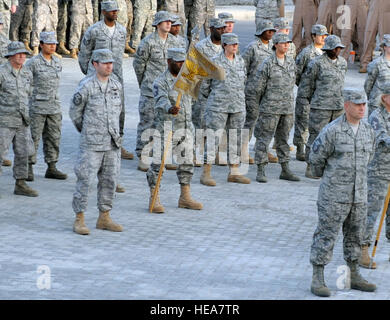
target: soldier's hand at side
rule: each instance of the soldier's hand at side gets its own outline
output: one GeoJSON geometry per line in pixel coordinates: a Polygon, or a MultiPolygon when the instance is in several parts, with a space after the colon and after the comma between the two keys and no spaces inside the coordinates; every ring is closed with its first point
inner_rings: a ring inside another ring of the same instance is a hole
{"type": "Polygon", "coordinates": [[[180,107],[174,106],[172,107],[168,110],[169,115],[170,114],[177,115],[179,113],[180,109],[180,107]]]}
{"type": "Polygon", "coordinates": [[[10,10],[13,15],[16,11],[17,9],[17,6],[16,5],[12,5],[10,10]]]}

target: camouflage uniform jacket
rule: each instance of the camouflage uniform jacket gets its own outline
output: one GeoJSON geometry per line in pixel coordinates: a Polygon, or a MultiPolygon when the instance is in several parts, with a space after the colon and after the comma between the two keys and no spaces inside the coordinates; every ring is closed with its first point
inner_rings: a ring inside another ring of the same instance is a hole
{"type": "Polygon", "coordinates": [[[222,51],[222,46],[220,45],[214,44],[211,39],[210,36],[209,36],[204,39],[198,42],[195,46],[196,49],[210,59],[212,58],[222,51]]]}
{"type": "Polygon", "coordinates": [[[242,56],[245,62],[246,66],[248,80],[247,85],[252,82],[255,77],[257,69],[259,68],[265,59],[272,55],[273,51],[272,48],[273,44],[271,39],[267,45],[262,42],[259,37],[248,44],[244,51],[242,56]]]}
{"type": "Polygon", "coordinates": [[[212,62],[213,62],[225,70],[225,80],[221,80],[211,79],[207,85],[201,87],[202,93],[203,96],[208,97],[206,108],[208,110],[229,113],[245,112],[246,109],[245,104],[245,92],[244,94],[246,79],[246,70],[245,63],[242,57],[237,54],[232,61],[231,61],[225,57],[224,51],[212,58],[212,62]]]}
{"type": "Polygon", "coordinates": [[[172,34],[168,34],[168,37],[165,42],[161,39],[157,32],[157,30],[143,39],[137,49],[133,62],[133,67],[137,77],[138,82],[142,95],[149,97],[153,97],[153,83],[156,78],[167,69],[167,52],[168,48],[180,47],[177,40],[172,34]]]}
{"type": "Polygon", "coordinates": [[[8,50],[8,45],[11,41],[2,33],[0,33],[0,64],[4,64],[4,63],[8,62],[8,59],[4,57],[7,54],[8,50]]]}
{"type": "Polygon", "coordinates": [[[133,3],[133,10],[138,10],[138,12],[146,12],[150,11],[155,12],[157,11],[157,0],[135,0],[133,3]]]}
{"type": "Polygon", "coordinates": [[[302,75],[304,74],[311,60],[312,60],[316,57],[323,54],[323,52],[319,53],[316,49],[313,43],[302,50],[299,54],[296,59],[296,65],[297,69],[296,74],[296,83],[298,87],[300,84],[302,75]]]}
{"type": "Polygon", "coordinates": [[[32,95],[30,99],[30,112],[42,114],[56,114],[61,113],[61,105],[59,93],[59,89],[60,75],[62,71],[62,64],[60,59],[53,55],[50,62],[45,59],[41,52],[40,54],[28,60],[25,66],[30,69],[33,75],[32,87],[33,87],[32,95]]]}
{"type": "Polygon", "coordinates": [[[336,62],[334,62],[325,54],[315,58],[310,62],[302,80],[301,81],[301,97],[308,99],[308,104],[311,104],[311,109],[334,110],[342,110],[344,107],[344,101],[342,91],[343,91],[345,76],[347,69],[347,63],[345,59],[339,56],[336,62]]]}
{"type": "Polygon", "coordinates": [[[9,10],[10,9],[12,5],[14,5],[18,6],[19,4],[18,0],[0,0],[0,11],[7,10],[9,10]]]}
{"type": "Polygon", "coordinates": [[[122,86],[120,82],[111,77],[109,78],[106,91],[104,92],[96,74],[85,78],[81,81],[72,99],[69,111],[69,115],[75,127],[81,134],[80,147],[96,151],[107,151],[115,147],[119,148],[121,145],[123,132],[124,118],[124,110],[122,102],[122,86]]]}
{"type": "Polygon", "coordinates": [[[103,19],[88,28],[83,37],[78,58],[81,70],[85,75],[95,73],[95,69],[92,64],[91,59],[93,50],[98,49],[108,49],[112,51],[115,61],[113,65],[113,73],[123,82],[122,62],[126,39],[126,28],[118,23],[117,24],[112,38],[108,30],[103,19]]]}
{"type": "Polygon", "coordinates": [[[191,102],[191,97],[188,95],[182,95],[180,103],[180,112],[175,116],[168,113],[168,112],[171,107],[175,106],[178,95],[177,91],[172,89],[176,79],[168,69],[156,79],[153,84],[153,89],[155,104],[155,110],[157,115],[155,121],[156,129],[162,131],[163,121],[173,121],[173,130],[182,129],[189,129],[193,131],[191,102]]]}
{"type": "Polygon", "coordinates": [[[215,9],[215,0],[194,0],[192,6],[193,6],[193,10],[194,12],[202,14],[207,13],[213,13],[214,15],[215,9]]]}
{"type": "Polygon", "coordinates": [[[346,115],[344,114],[323,128],[319,135],[314,142],[310,151],[309,162],[315,175],[322,176],[319,192],[319,197],[318,201],[325,199],[340,203],[367,203],[367,167],[373,155],[373,150],[375,142],[375,135],[374,131],[368,123],[362,120],[360,123],[356,136],[346,119],[346,115]]]}
{"type": "Polygon", "coordinates": [[[369,175],[374,176],[379,176],[384,179],[390,180],[390,113],[383,107],[379,107],[371,113],[369,118],[369,122],[374,130],[376,137],[375,152],[373,160],[370,162],[368,170],[369,170],[369,175]]]}
{"type": "Polygon", "coordinates": [[[364,88],[368,97],[370,104],[375,106],[379,105],[379,101],[377,100],[381,94],[384,87],[390,85],[390,62],[383,55],[373,61],[369,64],[367,69],[368,73],[364,86],[364,88]]]}
{"type": "Polygon", "coordinates": [[[31,92],[32,75],[31,71],[24,66],[19,71],[15,71],[9,62],[0,66],[0,127],[17,128],[21,126],[22,124],[29,125],[30,121],[28,103],[31,92]]]}
{"type": "Polygon", "coordinates": [[[296,69],[294,60],[286,55],[283,66],[281,65],[277,58],[275,52],[269,57],[267,58],[257,70],[254,80],[247,85],[247,101],[256,105],[260,105],[260,112],[272,114],[292,114],[294,111],[294,90],[296,69]]]}

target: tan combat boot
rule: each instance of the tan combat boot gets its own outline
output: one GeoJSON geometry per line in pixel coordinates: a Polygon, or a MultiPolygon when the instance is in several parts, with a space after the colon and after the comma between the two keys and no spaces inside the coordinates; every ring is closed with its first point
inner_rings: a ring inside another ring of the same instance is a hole
{"type": "Polygon", "coordinates": [[[272,153],[268,152],[268,159],[269,163],[278,163],[278,157],[273,155],[272,153]]]}
{"type": "Polygon", "coordinates": [[[366,292],[372,292],[376,291],[377,288],[375,284],[369,282],[361,276],[358,262],[347,262],[347,264],[350,269],[351,290],[352,289],[353,289],[366,292]]]}
{"type": "Polygon", "coordinates": [[[29,45],[29,41],[25,41],[23,42],[24,44],[26,49],[29,53],[30,54],[34,53],[33,52],[29,45]]]}
{"type": "Polygon", "coordinates": [[[190,186],[189,184],[187,185],[181,185],[181,192],[178,204],[179,209],[180,208],[185,208],[195,210],[200,210],[204,209],[202,203],[198,202],[191,198],[190,190],[190,186]]]}
{"type": "Polygon", "coordinates": [[[7,159],[3,159],[2,164],[2,166],[12,166],[12,161],[7,159]]]}
{"type": "MultiPolygon", "coordinates": [[[[151,213],[164,213],[165,210],[163,206],[160,202],[159,191],[157,193],[156,199],[154,204],[153,209],[151,213]]],[[[150,209],[154,192],[155,188],[150,188],[150,192],[149,207],[149,212],[150,210],[150,209]]]]}
{"type": "Polygon", "coordinates": [[[128,43],[126,43],[125,50],[125,52],[131,55],[134,55],[136,53],[136,49],[135,51],[134,49],[130,47],[128,43]]]}
{"type": "Polygon", "coordinates": [[[56,163],[54,162],[50,162],[49,164],[48,162],[48,167],[45,174],[45,178],[51,179],[66,180],[68,175],[60,171],[56,168],[56,163]]]}
{"type": "Polygon", "coordinates": [[[32,56],[33,54],[33,56],[37,56],[39,54],[39,50],[38,47],[34,47],[32,48],[33,50],[32,56]]]}
{"type": "Polygon", "coordinates": [[[115,192],[118,193],[125,193],[125,188],[119,184],[117,184],[115,192]]]}
{"type": "Polygon", "coordinates": [[[175,164],[166,164],[165,167],[166,170],[177,170],[177,165],[175,164]]]}
{"type": "Polygon", "coordinates": [[[210,164],[204,164],[203,166],[203,170],[202,174],[200,178],[200,183],[207,186],[216,186],[216,182],[211,176],[211,169],[212,165],[210,164]]]}
{"type": "Polygon", "coordinates": [[[367,73],[367,66],[361,66],[359,70],[359,73],[367,73]]]}
{"type": "Polygon", "coordinates": [[[328,297],[332,294],[328,288],[325,283],[324,278],[324,266],[322,265],[313,265],[313,273],[311,287],[311,292],[315,295],[321,297],[328,297]]]}
{"type": "Polygon", "coordinates": [[[84,219],[84,213],[82,212],[80,212],[76,214],[76,218],[74,223],[73,230],[76,233],[82,235],[88,235],[90,232],[88,228],[86,227],[84,219]]]}
{"type": "Polygon", "coordinates": [[[121,158],[127,160],[133,160],[134,158],[134,157],[133,153],[129,152],[125,149],[122,146],[121,148],[121,158]]]}
{"type": "Polygon", "coordinates": [[[15,185],[14,194],[19,195],[27,196],[32,197],[37,197],[39,193],[31,188],[26,184],[24,179],[17,179],[15,185]]]}
{"type": "Polygon", "coordinates": [[[74,49],[71,49],[70,54],[70,58],[74,59],[78,59],[77,51],[74,47],[74,49]]]}
{"type": "Polygon", "coordinates": [[[240,173],[239,166],[238,164],[233,164],[231,165],[230,166],[230,172],[227,179],[228,182],[238,183],[245,184],[250,184],[251,182],[251,180],[240,173]]]}
{"type": "Polygon", "coordinates": [[[311,168],[309,164],[307,164],[307,166],[305,174],[306,177],[312,179],[317,179],[317,180],[321,178],[319,177],[317,177],[313,175],[311,168]]]}
{"type": "Polygon", "coordinates": [[[367,245],[363,245],[361,248],[361,256],[359,260],[359,265],[362,267],[370,269],[376,269],[377,267],[375,262],[373,260],[371,266],[370,265],[371,259],[368,252],[369,248],[369,246],[367,245]]]}
{"type": "Polygon", "coordinates": [[[59,54],[70,55],[70,51],[66,49],[65,44],[65,42],[61,41],[58,46],[57,51],[59,54]]]}
{"type": "Polygon", "coordinates": [[[104,211],[106,212],[101,212],[99,213],[99,217],[96,224],[96,228],[99,229],[111,231],[116,232],[122,232],[123,230],[122,226],[112,221],[112,220],[109,214],[109,211],[104,211]]]}

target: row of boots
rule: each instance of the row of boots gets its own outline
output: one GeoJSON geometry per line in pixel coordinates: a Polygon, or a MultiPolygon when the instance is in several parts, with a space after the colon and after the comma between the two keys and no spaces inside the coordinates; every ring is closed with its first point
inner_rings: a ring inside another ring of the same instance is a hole
{"type": "MultiPolygon", "coordinates": [[[[348,281],[351,289],[368,292],[374,292],[376,289],[376,285],[371,283],[364,279],[360,273],[359,264],[356,260],[355,262],[347,262],[350,272],[350,278],[346,280],[348,281]]],[[[313,265],[313,273],[311,287],[311,292],[315,295],[321,297],[328,297],[332,294],[329,289],[326,285],[324,278],[324,265],[313,265]]]]}
{"type": "MultiPolygon", "coordinates": [[[[97,230],[98,229],[105,230],[116,232],[121,232],[123,231],[123,227],[112,220],[110,216],[109,211],[104,211],[106,212],[100,212],[99,215],[96,225],[97,230]]],[[[73,231],[78,234],[82,235],[86,235],[90,234],[90,230],[88,228],[85,223],[85,219],[84,214],[83,212],[80,212],[76,214],[76,218],[73,227],[73,231]]]]}

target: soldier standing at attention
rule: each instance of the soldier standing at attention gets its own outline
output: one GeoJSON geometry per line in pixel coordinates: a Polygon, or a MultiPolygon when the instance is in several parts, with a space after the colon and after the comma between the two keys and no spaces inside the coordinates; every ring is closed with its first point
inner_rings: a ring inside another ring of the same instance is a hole
{"type": "Polygon", "coordinates": [[[383,90],[387,88],[390,84],[390,34],[385,34],[383,40],[380,45],[383,51],[383,55],[379,57],[370,63],[368,67],[368,74],[364,86],[367,95],[369,99],[368,106],[368,116],[378,107],[381,102],[379,98],[383,90]]]}
{"type": "Polygon", "coordinates": [[[138,170],[146,172],[149,166],[146,162],[142,160],[142,150],[149,141],[144,141],[141,137],[145,130],[152,128],[154,119],[154,106],[155,104],[153,92],[153,82],[158,76],[166,70],[167,66],[167,52],[168,48],[174,48],[179,46],[175,37],[169,33],[173,19],[171,14],[165,11],[160,11],[155,14],[153,25],[157,30],[143,39],[138,48],[134,57],[133,63],[133,67],[136,74],[140,90],[139,110],[140,122],[138,123],[137,130],[136,153],[139,160],[138,170]]]}
{"type": "Polygon", "coordinates": [[[175,20],[171,25],[170,34],[171,34],[176,37],[179,47],[184,48],[186,51],[188,48],[188,43],[187,38],[182,36],[181,34],[182,24],[178,16],[174,16],[171,18],[175,20]]]}
{"type": "Polygon", "coordinates": [[[291,41],[287,35],[282,33],[278,33],[273,36],[273,47],[274,53],[266,59],[258,69],[252,83],[249,83],[247,89],[247,100],[253,105],[259,106],[260,113],[255,128],[254,134],[256,138],[255,151],[255,161],[258,167],[256,181],[262,183],[266,183],[265,167],[268,163],[268,147],[273,137],[275,139],[278,158],[282,168],[280,179],[295,181],[301,180],[289,170],[290,150],[288,143],[289,134],[293,125],[295,73],[296,69],[294,60],[287,55],[288,49],[291,41]]]}
{"type": "Polygon", "coordinates": [[[223,20],[225,22],[226,26],[224,30],[224,33],[232,33],[234,30],[235,21],[233,15],[230,13],[226,12],[222,12],[218,14],[218,18],[223,20]]]}
{"type": "MultiPolygon", "coordinates": [[[[117,24],[118,8],[117,1],[105,1],[101,3],[102,13],[104,18],[87,29],[82,40],[78,58],[81,71],[86,75],[94,73],[95,69],[92,65],[91,57],[93,50],[106,48],[110,50],[114,57],[113,73],[117,76],[123,87],[123,72],[122,68],[123,58],[123,54],[125,49],[126,31],[125,27],[118,23],[117,24]]],[[[133,159],[134,155],[121,147],[121,155],[122,159],[133,159]]],[[[124,104],[124,95],[122,98],[124,104]]]]}
{"type": "MultiPolygon", "coordinates": [[[[245,91],[246,99],[246,116],[244,128],[249,130],[249,139],[248,144],[252,136],[255,124],[256,124],[259,114],[259,104],[251,104],[251,101],[246,98],[251,94],[248,91],[249,84],[252,83],[255,77],[257,70],[266,58],[273,54],[272,50],[273,46],[272,38],[276,31],[273,22],[269,20],[262,20],[257,24],[255,36],[258,38],[248,44],[244,51],[242,56],[245,62],[247,75],[247,79],[245,91]]],[[[254,159],[249,156],[249,164],[254,164],[254,159]]],[[[248,145],[243,148],[243,152],[248,152],[248,145]]]]}
{"type": "MultiPolygon", "coordinates": [[[[164,152],[164,141],[163,137],[168,134],[164,130],[164,123],[168,122],[172,122],[173,140],[172,154],[176,155],[179,163],[177,170],[177,175],[181,188],[181,192],[178,204],[178,208],[184,208],[196,210],[201,210],[204,206],[191,198],[190,189],[190,185],[194,170],[193,157],[193,150],[194,128],[191,119],[191,96],[184,94],[181,98],[179,108],[175,106],[178,96],[178,92],[172,89],[176,78],[186,58],[186,51],[182,48],[170,48],[167,53],[168,63],[168,69],[157,78],[153,84],[153,88],[155,103],[155,117],[154,124],[160,135],[154,139],[161,139],[161,156],[164,152]],[[177,135],[181,132],[180,136],[177,135]]],[[[150,189],[150,195],[149,208],[151,203],[159,171],[161,158],[157,158],[150,166],[147,173],[147,179],[150,189]]],[[[158,195],[153,209],[153,213],[164,213],[164,208],[161,203],[158,195]]]]}
{"type": "Polygon", "coordinates": [[[315,175],[322,178],[319,189],[317,205],[318,211],[318,224],[313,237],[310,256],[310,261],[313,266],[313,274],[311,288],[311,293],[321,297],[327,297],[332,294],[324,282],[324,268],[331,260],[336,239],[341,227],[344,235],[343,241],[344,257],[350,270],[351,289],[372,292],[376,290],[376,286],[366,281],[359,272],[359,261],[361,254],[361,246],[365,223],[367,216],[367,167],[372,158],[375,138],[375,133],[369,124],[362,120],[365,114],[366,98],[364,91],[347,89],[344,92],[344,101],[345,114],[324,127],[313,143],[310,151],[309,162],[315,175]]]}
{"type": "Polygon", "coordinates": [[[90,232],[84,221],[84,213],[87,209],[88,195],[93,179],[97,174],[98,180],[98,202],[99,216],[95,228],[118,232],[122,232],[122,227],[111,220],[110,216],[120,165],[120,149],[122,140],[123,122],[120,120],[124,111],[122,100],[122,83],[112,76],[114,56],[109,49],[98,49],[93,51],[91,59],[96,73],[83,79],[73,97],[69,111],[69,115],[77,131],[81,133],[80,140],[80,148],[75,170],[77,178],[76,190],[73,196],[73,209],[76,214],[73,231],[82,235],[86,235],[90,232]]]}
{"type": "MultiPolygon", "coordinates": [[[[288,37],[290,34],[291,26],[290,28],[288,19],[282,17],[277,19],[276,18],[274,25],[277,31],[275,32],[278,33],[282,33],[287,35],[288,37]]],[[[295,45],[292,41],[289,46],[289,51],[288,49],[287,55],[294,60],[295,60],[297,52],[296,49],[295,45]]]]}
{"type": "Polygon", "coordinates": [[[45,160],[48,167],[44,177],[63,180],[67,178],[67,175],[61,172],[56,168],[56,164],[59,158],[62,118],[61,105],[59,91],[60,75],[62,71],[62,60],[52,55],[56,50],[57,41],[55,31],[51,32],[42,32],[40,35],[40,42],[41,52],[39,55],[29,59],[25,66],[32,72],[33,76],[32,86],[33,90],[30,100],[30,122],[32,138],[34,142],[35,150],[34,154],[29,157],[29,169],[27,181],[34,181],[33,167],[36,163],[37,159],[37,152],[41,136],[43,139],[43,149],[45,160]]]}
{"type": "Polygon", "coordinates": [[[297,70],[296,75],[296,84],[298,87],[295,109],[295,115],[294,136],[293,143],[297,148],[296,159],[300,161],[305,161],[305,154],[304,145],[306,144],[309,118],[310,107],[307,103],[307,99],[301,97],[302,93],[301,80],[304,73],[305,73],[310,62],[314,58],[324,54],[323,47],[325,43],[325,40],[328,35],[327,28],[322,25],[313,25],[311,32],[313,43],[302,50],[296,58],[296,66],[297,70]]]}
{"type": "MultiPolygon", "coordinates": [[[[369,268],[371,260],[368,251],[370,245],[371,245],[374,232],[374,228],[378,214],[383,206],[390,181],[390,83],[388,83],[380,96],[380,103],[377,109],[374,110],[369,117],[369,122],[375,132],[375,151],[374,156],[368,167],[368,191],[367,214],[366,226],[364,232],[362,250],[362,254],[359,262],[361,267],[369,268]]],[[[386,213],[386,237],[390,240],[390,206],[386,213]]],[[[376,263],[372,262],[371,268],[376,269],[376,263]]]]}
{"type": "Polygon", "coordinates": [[[322,49],[326,53],[317,57],[310,62],[306,71],[302,78],[300,86],[301,92],[301,103],[304,105],[310,105],[309,122],[309,136],[305,152],[307,167],[305,176],[312,179],[319,179],[311,173],[309,161],[309,156],[310,148],[315,139],[323,127],[337,118],[344,113],[343,102],[343,91],[345,76],[347,69],[347,62],[340,55],[341,50],[345,47],[341,42],[339,37],[335,35],[331,35],[326,38],[324,47],[322,49]]]}
{"type": "Polygon", "coordinates": [[[28,52],[22,42],[11,42],[8,46],[8,53],[4,56],[8,57],[8,63],[0,65],[0,164],[9,149],[11,143],[13,144],[14,156],[14,160],[13,175],[16,181],[15,185],[14,194],[33,197],[37,197],[38,193],[29,187],[25,182],[28,176],[28,158],[32,148],[31,143],[30,122],[28,104],[28,100],[31,90],[32,75],[30,70],[23,65],[25,61],[28,52]]]}
{"type": "MultiPolygon", "coordinates": [[[[228,138],[230,130],[236,131],[236,146],[233,147],[233,140],[228,146],[228,162],[230,167],[230,171],[227,180],[229,182],[246,184],[250,184],[250,179],[246,177],[241,173],[239,168],[241,151],[241,133],[245,120],[245,92],[246,72],[245,63],[241,56],[237,54],[239,41],[237,35],[233,33],[224,33],[221,37],[221,43],[223,51],[212,58],[212,62],[225,69],[225,80],[221,80],[211,79],[206,86],[202,86],[201,90],[205,93],[204,96],[208,96],[204,117],[205,125],[205,130],[210,129],[214,131],[215,135],[215,146],[214,150],[218,152],[218,147],[224,130],[226,129],[228,138]],[[233,150],[236,147],[236,155],[233,150]]],[[[203,172],[199,182],[208,186],[215,186],[216,182],[210,175],[213,158],[211,150],[207,150],[208,146],[204,155],[204,161],[203,172]]]]}

